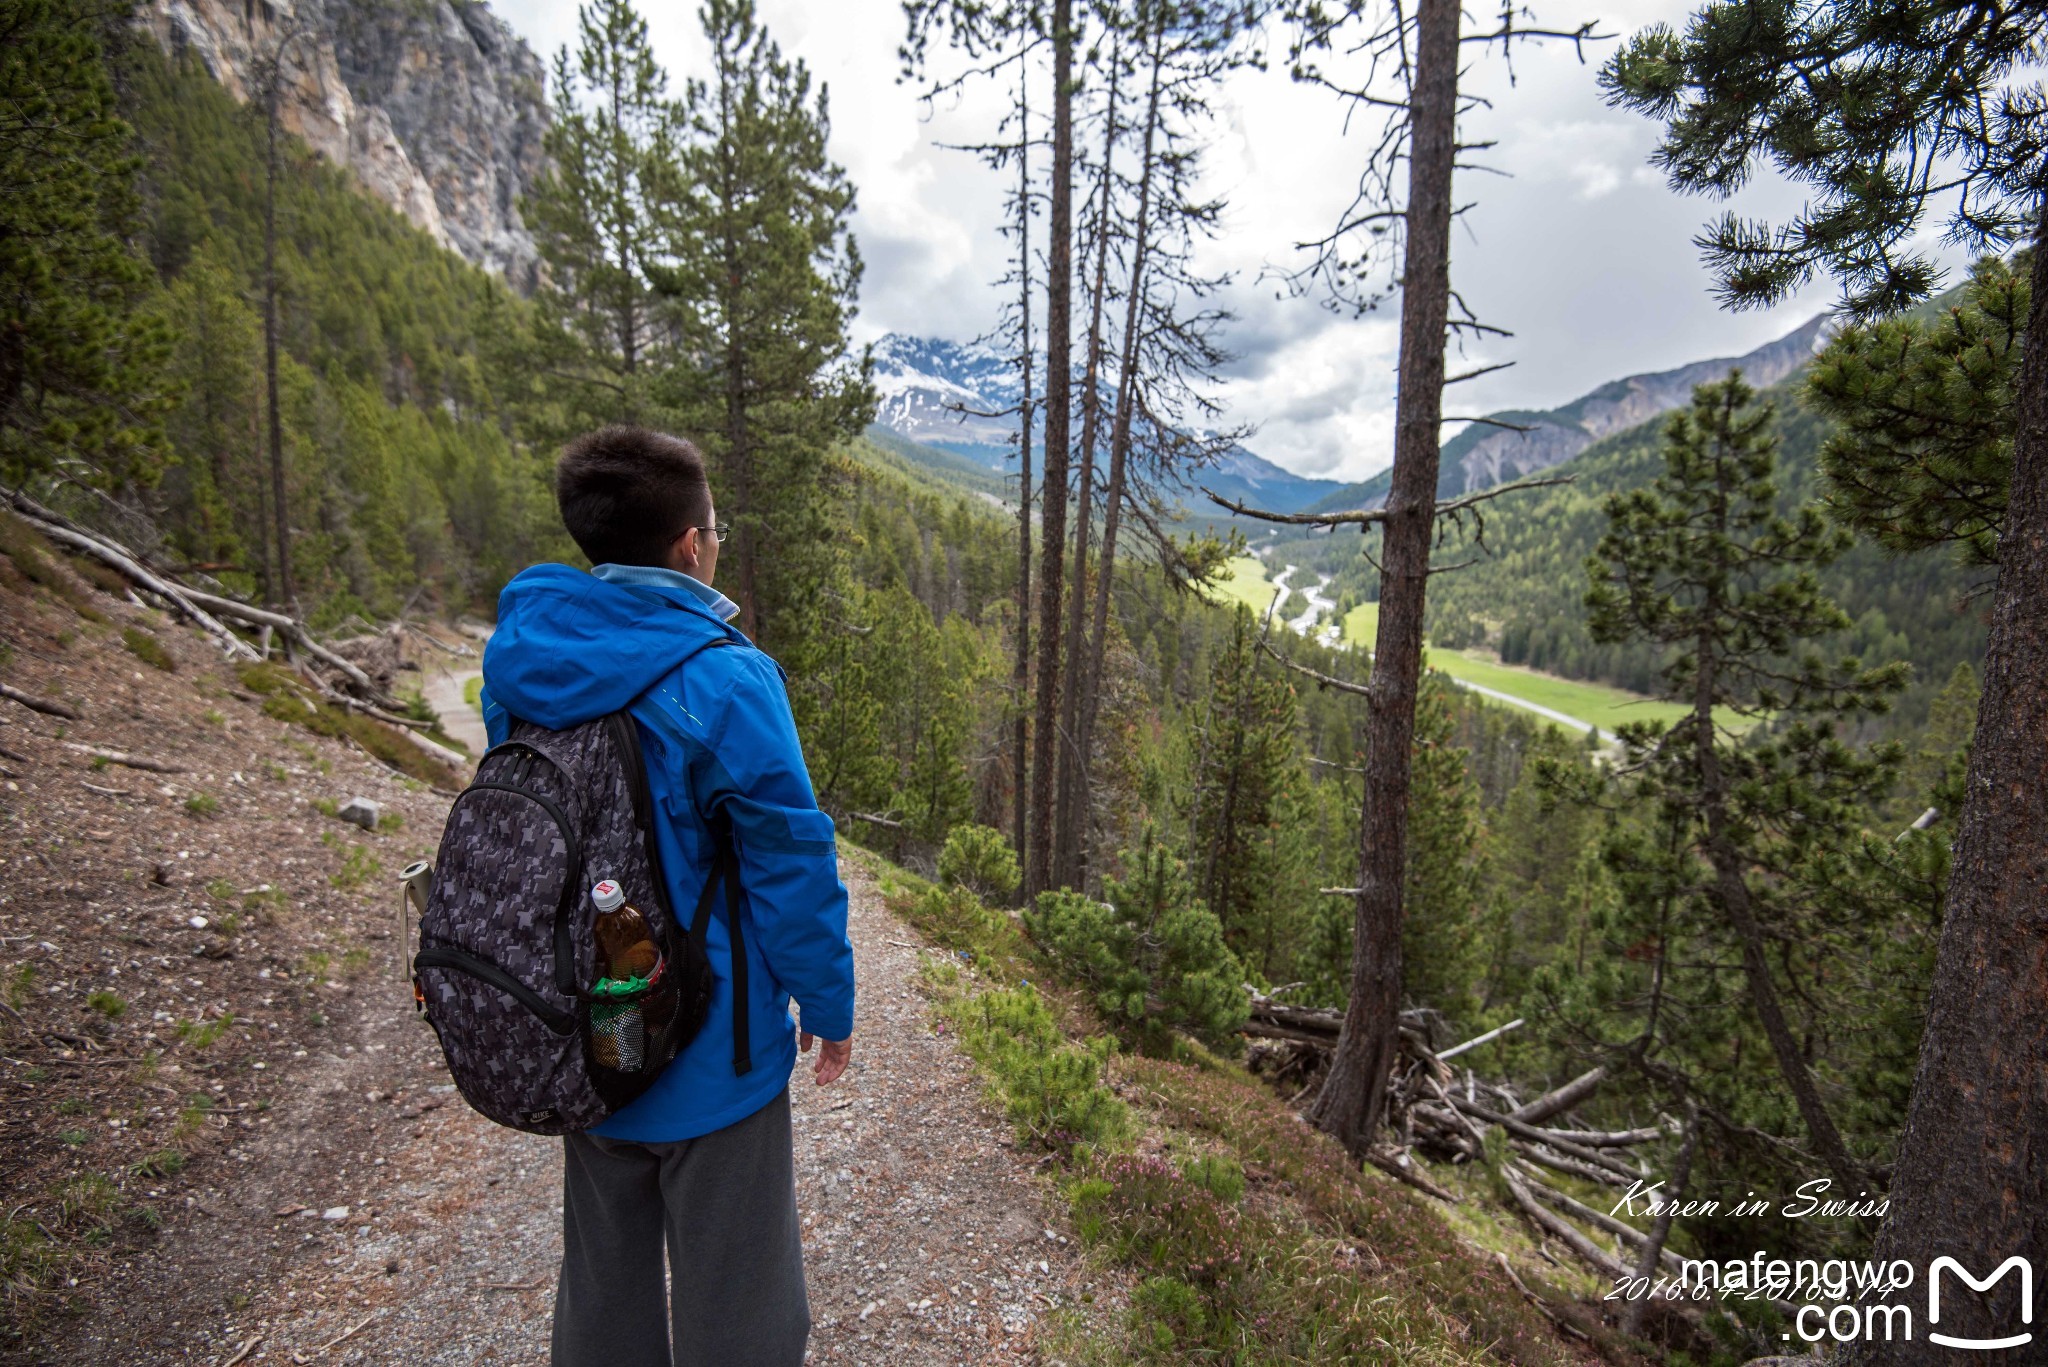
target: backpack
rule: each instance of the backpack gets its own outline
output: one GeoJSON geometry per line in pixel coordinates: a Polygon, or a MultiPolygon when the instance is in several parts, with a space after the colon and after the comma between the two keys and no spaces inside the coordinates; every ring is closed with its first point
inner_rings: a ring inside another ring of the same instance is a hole
{"type": "Polygon", "coordinates": [[[416,1004],[437,1034],[455,1084],[470,1106],[497,1123],[532,1133],[559,1134],[592,1127],[640,1095],[702,1027],[713,995],[714,977],[704,944],[716,889],[724,883],[733,962],[736,1070],[747,1072],[747,990],[736,859],[728,827],[713,823],[716,856],[686,931],[674,918],[654,827],[655,813],[636,724],[622,711],[557,732],[514,718],[508,739],[484,754],[475,778],[451,806],[420,917],[420,949],[412,961],[416,1004]],[[616,881],[650,925],[662,962],[645,986],[628,997],[593,995],[598,975],[591,887],[605,878],[616,881]],[[631,1050],[621,1044],[621,1025],[632,1028],[631,1050]]]}

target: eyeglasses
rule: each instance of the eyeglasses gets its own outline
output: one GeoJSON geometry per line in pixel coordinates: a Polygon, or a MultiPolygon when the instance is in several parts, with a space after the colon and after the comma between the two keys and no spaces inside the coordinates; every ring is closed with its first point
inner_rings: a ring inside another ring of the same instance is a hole
{"type": "Polygon", "coordinates": [[[730,537],[732,525],[728,522],[720,522],[713,525],[694,527],[693,530],[710,533],[714,540],[721,543],[730,537]]]}

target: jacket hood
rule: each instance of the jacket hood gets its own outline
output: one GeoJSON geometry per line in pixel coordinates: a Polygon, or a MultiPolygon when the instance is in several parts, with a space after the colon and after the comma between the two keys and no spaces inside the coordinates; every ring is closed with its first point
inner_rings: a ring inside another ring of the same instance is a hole
{"type": "Polygon", "coordinates": [[[607,582],[569,565],[539,564],[519,573],[500,594],[497,626],[485,650],[482,671],[491,698],[515,716],[555,731],[618,711],[697,652],[721,640],[745,641],[684,588],[607,582]]]}

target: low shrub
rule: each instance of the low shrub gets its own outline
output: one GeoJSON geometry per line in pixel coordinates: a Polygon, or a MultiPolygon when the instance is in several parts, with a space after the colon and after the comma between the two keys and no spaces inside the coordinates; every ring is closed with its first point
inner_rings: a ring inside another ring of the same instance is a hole
{"type": "Polygon", "coordinates": [[[1004,833],[987,826],[964,824],[955,827],[949,832],[939,855],[937,869],[941,883],[948,886],[962,886],[984,899],[1004,902],[1015,893],[1021,878],[1017,857],[1004,833]]]}
{"type": "Polygon", "coordinates": [[[1218,1046],[1230,1040],[1248,1013],[1242,965],[1224,942],[1220,921],[1195,895],[1182,865],[1148,835],[1142,847],[1124,860],[1134,873],[1127,881],[1109,881],[1106,904],[1069,890],[1047,891],[1025,915],[1027,929],[1064,976],[1090,989],[1099,1008],[1151,1052],[1162,1049],[1176,1029],[1218,1046]]]}
{"type": "Polygon", "coordinates": [[[1086,1239],[1107,1243],[1121,1259],[1150,1272],[1195,1285],[1215,1285],[1233,1278],[1244,1265],[1238,1212],[1208,1188],[1191,1180],[1181,1169],[1156,1156],[1119,1155],[1098,1167],[1096,1178],[1078,1183],[1072,1198],[1077,1221],[1086,1239]]]}
{"type": "Polygon", "coordinates": [[[944,1009],[960,1030],[962,1046],[990,1073],[993,1087],[1020,1136],[1060,1151],[1116,1146],[1132,1134],[1130,1110],[1101,1083],[1105,1064],[1115,1051],[1114,1041],[1099,1037],[1079,1046],[1068,1041],[1052,1012],[1029,984],[953,998],[944,1009]]]}

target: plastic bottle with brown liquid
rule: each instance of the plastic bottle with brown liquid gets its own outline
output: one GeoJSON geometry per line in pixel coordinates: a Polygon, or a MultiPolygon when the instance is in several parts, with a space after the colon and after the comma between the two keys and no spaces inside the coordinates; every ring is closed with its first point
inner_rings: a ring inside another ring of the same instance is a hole
{"type": "Polygon", "coordinates": [[[599,1065],[624,1072],[639,1072],[645,1061],[645,1040],[649,1026],[659,1029],[664,1022],[649,1021],[641,1003],[661,964],[661,956],[645,916],[625,900],[622,887],[609,878],[593,885],[589,896],[597,913],[593,925],[597,948],[598,979],[592,1010],[592,1052],[599,1065]]]}

